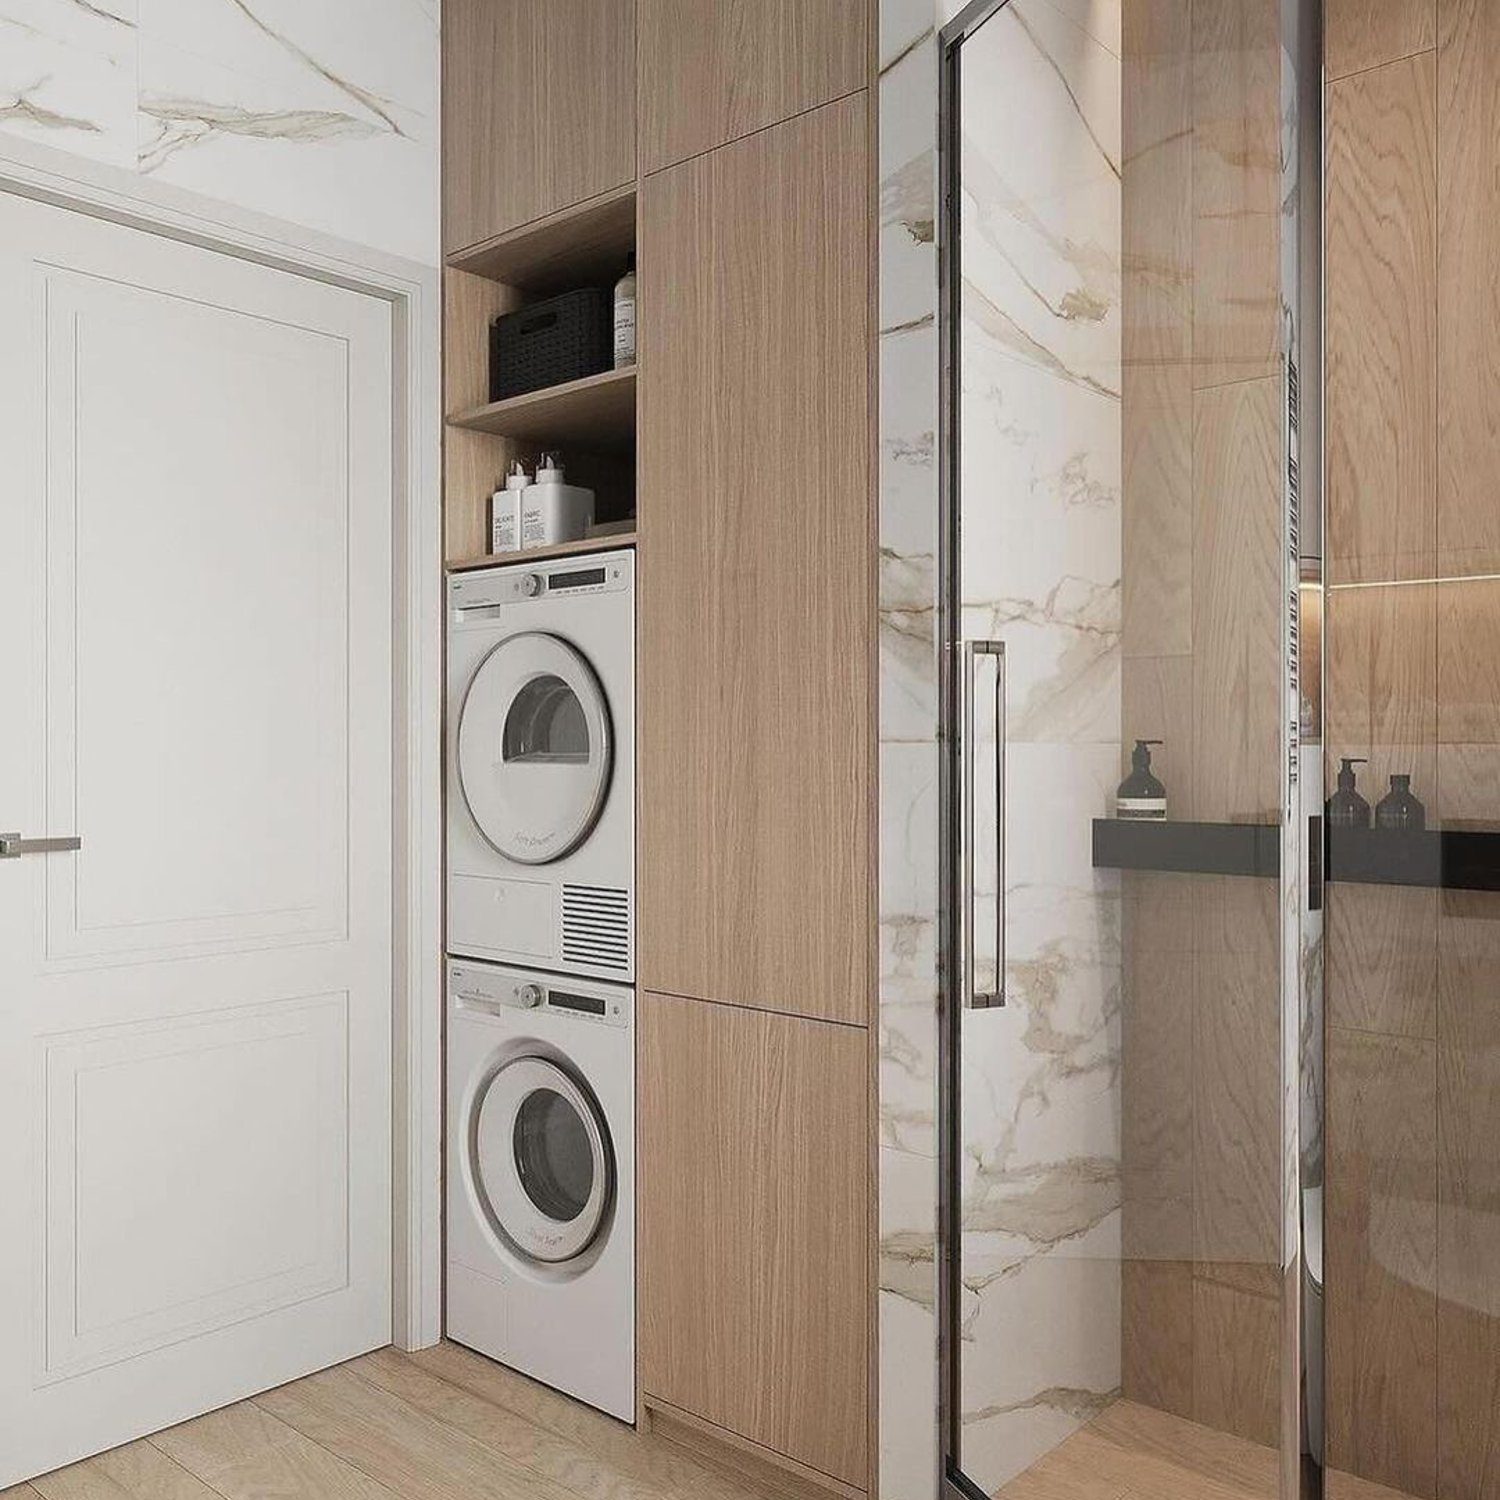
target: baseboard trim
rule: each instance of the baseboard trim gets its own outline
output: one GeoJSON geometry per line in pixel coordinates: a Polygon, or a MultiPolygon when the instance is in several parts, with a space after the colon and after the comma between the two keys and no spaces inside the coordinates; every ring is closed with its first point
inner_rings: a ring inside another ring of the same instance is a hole
{"type": "Polygon", "coordinates": [[[831,1494],[846,1500],[868,1500],[868,1492],[644,1392],[641,1398],[642,1414],[648,1421],[651,1434],[690,1450],[696,1457],[729,1472],[734,1477],[751,1480],[775,1500],[827,1500],[831,1494]]]}

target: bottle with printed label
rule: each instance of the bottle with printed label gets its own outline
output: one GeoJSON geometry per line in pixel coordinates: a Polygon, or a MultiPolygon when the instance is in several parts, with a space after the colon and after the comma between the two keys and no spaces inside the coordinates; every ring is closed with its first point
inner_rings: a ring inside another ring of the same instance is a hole
{"type": "Polygon", "coordinates": [[[521,518],[521,546],[526,549],[554,545],[584,538],[594,518],[594,491],[565,483],[564,468],[556,454],[545,454],[540,462],[534,480],[522,493],[521,518]]]}
{"type": "Polygon", "coordinates": [[[1152,773],[1150,747],[1162,744],[1161,740],[1136,740],[1132,758],[1132,771],[1120,784],[1117,793],[1117,817],[1121,819],[1165,819],[1167,814],[1165,785],[1152,773]]]}
{"type": "Polygon", "coordinates": [[[625,272],[615,286],[613,296],[613,354],[614,368],[621,369],[634,365],[636,358],[636,290],[637,286],[634,251],[628,255],[625,272]]]}
{"type": "Polygon", "coordinates": [[[516,459],[502,486],[495,490],[491,499],[491,515],[490,552],[494,554],[514,552],[521,549],[522,507],[523,492],[532,481],[521,461],[516,459]]]}

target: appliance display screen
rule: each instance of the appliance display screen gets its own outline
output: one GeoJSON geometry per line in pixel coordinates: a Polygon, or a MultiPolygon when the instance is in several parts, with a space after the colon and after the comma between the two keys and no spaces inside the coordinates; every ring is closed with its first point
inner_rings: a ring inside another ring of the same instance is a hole
{"type": "Polygon", "coordinates": [[[607,571],[602,567],[563,573],[551,574],[548,581],[549,592],[570,588],[584,587],[604,583],[607,571]]]}
{"type": "Polygon", "coordinates": [[[606,1013],[606,1001],[603,997],[578,995],[554,990],[548,994],[548,1005],[553,1008],[562,1008],[584,1013],[602,1016],[606,1013]]]}

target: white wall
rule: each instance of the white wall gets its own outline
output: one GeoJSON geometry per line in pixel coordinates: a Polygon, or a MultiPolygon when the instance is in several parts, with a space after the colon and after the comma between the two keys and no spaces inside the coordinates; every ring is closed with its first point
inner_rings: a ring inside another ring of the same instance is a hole
{"type": "Polygon", "coordinates": [[[29,139],[412,260],[435,265],[439,258],[439,0],[0,0],[0,155],[7,136],[29,139]]]}

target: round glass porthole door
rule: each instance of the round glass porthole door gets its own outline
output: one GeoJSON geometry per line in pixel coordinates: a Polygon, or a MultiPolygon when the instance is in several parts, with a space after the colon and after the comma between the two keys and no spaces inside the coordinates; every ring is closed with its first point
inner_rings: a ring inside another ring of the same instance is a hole
{"type": "Polygon", "coordinates": [[[613,751],[610,718],[602,687],[586,659],[566,641],[546,633],[528,632],[502,640],[483,660],[472,679],[461,710],[457,736],[457,777],[468,809],[483,836],[504,857],[523,864],[543,864],[566,856],[588,836],[601,814],[608,793],[613,751]]]}
{"type": "Polygon", "coordinates": [[[513,1060],[496,1071],[478,1100],[471,1140],[471,1166],[478,1193],[497,1232],[521,1255],[536,1262],[556,1264],[574,1259],[588,1249],[601,1231],[614,1194],[613,1167],[606,1128],[594,1099],[571,1075],[549,1059],[532,1056],[513,1060]]]}

